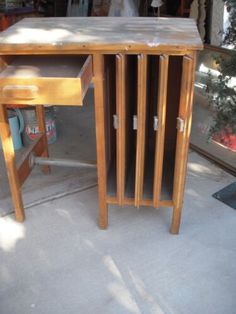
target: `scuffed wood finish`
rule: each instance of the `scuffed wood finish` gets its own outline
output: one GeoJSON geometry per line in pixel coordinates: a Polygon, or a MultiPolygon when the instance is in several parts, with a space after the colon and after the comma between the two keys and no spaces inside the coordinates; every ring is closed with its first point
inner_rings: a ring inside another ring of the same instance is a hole
{"type": "Polygon", "coordinates": [[[148,51],[150,52],[158,50],[182,51],[187,49],[194,50],[203,48],[194,20],[186,18],[173,18],[125,17],[92,17],[78,18],[74,17],[70,18],[28,18],[23,20],[12,26],[0,35],[0,51],[6,53],[11,52],[15,50],[15,53],[24,53],[39,54],[40,52],[61,53],[76,51],[81,53],[90,51],[106,53],[109,51],[141,52],[148,51]]]}
{"type": "Polygon", "coordinates": [[[94,81],[95,87],[94,94],[95,92],[95,108],[96,130],[96,137],[97,159],[98,185],[99,209],[99,222],[100,228],[105,229],[107,228],[108,220],[108,212],[106,200],[107,188],[107,182],[106,159],[106,144],[104,139],[106,135],[105,126],[105,104],[106,100],[105,91],[105,75],[104,56],[97,54],[93,56],[94,81]]]}
{"type": "Polygon", "coordinates": [[[179,131],[178,130],[176,149],[175,167],[174,176],[174,183],[173,198],[174,206],[173,211],[172,222],[170,231],[174,234],[178,234],[179,232],[184,193],[185,181],[187,164],[188,154],[189,140],[191,128],[192,107],[194,86],[194,81],[195,73],[194,73],[196,57],[194,53],[193,55],[183,57],[183,71],[181,85],[181,90],[179,112],[179,117],[184,120],[184,128],[183,132],[179,131]]]}
{"type": "Polygon", "coordinates": [[[19,179],[16,167],[15,159],[15,155],[11,135],[9,124],[8,122],[7,111],[5,106],[1,104],[0,107],[0,130],[1,130],[0,134],[2,142],[2,146],[4,155],[9,182],[10,186],[15,213],[16,220],[20,222],[24,221],[25,217],[20,185],[19,179]]]}

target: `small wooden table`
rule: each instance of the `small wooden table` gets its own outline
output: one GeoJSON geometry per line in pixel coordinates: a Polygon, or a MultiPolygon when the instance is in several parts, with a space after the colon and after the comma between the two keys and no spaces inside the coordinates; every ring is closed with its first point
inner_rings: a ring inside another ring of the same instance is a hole
{"type": "Polygon", "coordinates": [[[173,207],[171,233],[178,233],[183,199],[191,121],[194,75],[196,52],[203,47],[194,21],[190,19],[146,18],[29,18],[21,21],[2,33],[0,37],[1,70],[0,77],[0,130],[5,158],[17,221],[24,221],[24,211],[21,193],[21,187],[31,171],[30,158],[33,151],[36,156],[48,156],[43,105],[49,103],[53,105],[82,105],[82,100],[92,79],[95,86],[95,112],[99,206],[99,226],[106,229],[108,222],[107,204],[161,207],[159,206],[173,207]],[[41,134],[33,146],[26,153],[20,163],[16,165],[14,153],[6,111],[6,104],[17,104],[36,105],[37,113],[41,134]]]}

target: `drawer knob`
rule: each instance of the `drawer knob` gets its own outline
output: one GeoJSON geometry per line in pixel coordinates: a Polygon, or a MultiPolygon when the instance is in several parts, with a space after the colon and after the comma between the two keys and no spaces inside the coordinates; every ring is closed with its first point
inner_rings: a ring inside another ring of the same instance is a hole
{"type": "Polygon", "coordinates": [[[25,85],[27,86],[21,85],[7,85],[3,87],[2,91],[3,97],[8,98],[12,98],[22,100],[28,100],[35,99],[38,95],[38,87],[33,85],[25,85]]]}

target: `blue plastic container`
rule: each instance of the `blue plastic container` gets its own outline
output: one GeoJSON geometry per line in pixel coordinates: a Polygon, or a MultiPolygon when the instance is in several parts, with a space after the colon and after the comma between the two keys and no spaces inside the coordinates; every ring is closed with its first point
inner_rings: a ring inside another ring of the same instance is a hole
{"type": "MultiPolygon", "coordinates": [[[[24,120],[20,110],[19,109],[16,109],[12,110],[8,110],[8,118],[11,134],[13,142],[14,150],[20,150],[23,146],[22,141],[21,134],[24,130],[24,120]]],[[[2,145],[0,145],[1,149],[2,147],[2,145]]]]}

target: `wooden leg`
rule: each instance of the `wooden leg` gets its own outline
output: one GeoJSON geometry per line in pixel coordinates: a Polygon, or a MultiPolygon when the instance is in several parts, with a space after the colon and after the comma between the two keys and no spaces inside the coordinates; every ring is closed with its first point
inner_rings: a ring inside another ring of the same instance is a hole
{"type": "MultiPolygon", "coordinates": [[[[44,144],[45,148],[43,154],[40,156],[47,157],[49,156],[48,148],[48,145],[46,133],[45,113],[44,107],[43,105],[37,105],[36,108],[36,114],[37,120],[39,127],[39,132],[43,134],[44,136],[44,144]]],[[[50,167],[48,166],[43,166],[42,169],[43,173],[48,174],[50,173],[50,167]]]]}
{"type": "Polygon", "coordinates": [[[24,221],[25,217],[20,185],[19,180],[18,174],[15,161],[15,154],[8,120],[6,107],[4,105],[0,105],[0,133],[2,142],[2,146],[6,165],[7,171],[12,197],[15,213],[16,220],[20,222],[24,221]]]}
{"type": "Polygon", "coordinates": [[[174,207],[173,209],[172,222],[171,226],[170,231],[172,234],[179,234],[180,224],[181,218],[181,214],[182,208],[180,207],[174,207]]]}
{"type": "Polygon", "coordinates": [[[94,72],[95,80],[94,78],[95,88],[95,108],[96,130],[96,137],[97,159],[98,185],[99,201],[99,225],[101,229],[106,229],[108,224],[108,211],[106,199],[106,188],[107,184],[106,171],[106,162],[105,125],[105,78],[104,59],[104,55],[95,54],[93,58],[94,65],[93,63],[94,72]]]}
{"type": "Polygon", "coordinates": [[[194,84],[196,55],[191,56],[183,56],[183,69],[181,85],[180,101],[179,112],[179,116],[185,124],[182,131],[179,127],[178,129],[177,136],[176,155],[174,177],[174,184],[173,195],[174,207],[173,212],[172,223],[170,232],[174,234],[178,234],[180,225],[181,213],[184,196],[185,181],[187,169],[188,152],[190,133],[191,129],[192,111],[194,84]]]}
{"type": "Polygon", "coordinates": [[[107,229],[108,225],[108,207],[106,203],[107,202],[103,202],[102,204],[101,197],[99,197],[99,227],[102,229],[107,229]]]}

